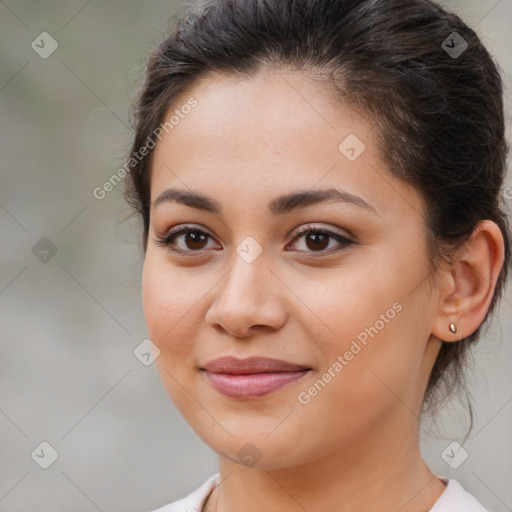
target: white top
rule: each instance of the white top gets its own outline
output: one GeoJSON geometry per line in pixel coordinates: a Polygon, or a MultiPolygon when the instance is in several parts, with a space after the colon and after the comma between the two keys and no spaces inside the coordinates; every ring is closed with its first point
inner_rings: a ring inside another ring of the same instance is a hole
{"type": "MultiPolygon", "coordinates": [[[[429,512],[489,512],[469,493],[454,479],[442,478],[443,482],[447,483],[447,487],[429,512]]],[[[152,511],[150,512],[202,512],[204,503],[209,495],[220,482],[220,474],[216,473],[210,477],[197,489],[185,497],[179,500],[152,511]]]]}

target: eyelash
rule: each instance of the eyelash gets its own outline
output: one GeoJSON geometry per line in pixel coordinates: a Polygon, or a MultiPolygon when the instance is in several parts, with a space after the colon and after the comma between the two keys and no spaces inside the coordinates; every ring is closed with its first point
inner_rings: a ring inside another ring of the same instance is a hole
{"type": "MultiPolygon", "coordinates": [[[[172,253],[183,255],[187,255],[187,253],[200,253],[207,249],[199,250],[185,250],[173,248],[173,240],[182,234],[192,233],[210,236],[207,232],[193,226],[185,225],[181,225],[170,229],[167,233],[162,236],[157,236],[156,243],[158,246],[167,248],[172,253]]],[[[321,255],[330,254],[334,252],[342,252],[349,246],[356,243],[339,234],[324,228],[315,227],[310,225],[304,225],[298,229],[291,243],[293,243],[299,238],[307,234],[313,233],[318,234],[322,234],[334,239],[346,247],[334,251],[330,250],[312,251],[297,251],[304,252],[320,253],[321,255]]]]}

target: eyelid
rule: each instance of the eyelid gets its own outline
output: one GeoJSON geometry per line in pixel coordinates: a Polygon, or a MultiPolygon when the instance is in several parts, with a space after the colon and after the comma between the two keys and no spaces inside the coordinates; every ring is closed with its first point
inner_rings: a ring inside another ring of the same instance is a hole
{"type": "MultiPolygon", "coordinates": [[[[294,236],[286,246],[287,247],[298,239],[309,233],[313,232],[326,234],[329,238],[337,240],[339,244],[345,246],[340,249],[325,251],[310,251],[292,250],[292,252],[310,254],[308,257],[320,257],[329,255],[333,253],[339,253],[344,251],[347,246],[356,244],[352,234],[341,233],[334,229],[308,223],[299,227],[294,230],[294,236]],[[318,252],[318,256],[312,256],[310,255],[318,252]]],[[[188,250],[173,248],[173,243],[169,240],[177,238],[191,232],[199,233],[207,236],[213,240],[215,239],[210,233],[208,229],[200,225],[190,224],[179,224],[169,229],[162,235],[157,235],[155,242],[158,246],[163,247],[175,254],[191,256],[202,256],[209,249],[192,250],[188,250]]]]}
{"type": "Polygon", "coordinates": [[[335,228],[329,227],[325,227],[321,225],[316,225],[313,223],[308,223],[301,226],[293,231],[294,235],[292,241],[298,237],[302,235],[306,234],[311,231],[325,232],[332,236],[332,235],[336,235],[340,237],[351,241],[355,238],[352,234],[347,231],[340,232],[335,228]]]}
{"type": "Polygon", "coordinates": [[[171,252],[181,254],[187,253],[192,254],[202,254],[204,250],[195,251],[178,249],[171,248],[172,244],[170,240],[181,236],[184,234],[192,232],[198,232],[206,235],[212,239],[215,238],[210,234],[208,229],[202,226],[193,224],[179,224],[168,229],[163,235],[156,235],[155,243],[158,246],[166,248],[171,252]]]}

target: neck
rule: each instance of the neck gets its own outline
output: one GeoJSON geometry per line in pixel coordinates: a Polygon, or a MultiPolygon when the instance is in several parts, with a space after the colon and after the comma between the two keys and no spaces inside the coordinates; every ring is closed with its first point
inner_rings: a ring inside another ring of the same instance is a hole
{"type": "MultiPolygon", "coordinates": [[[[204,512],[275,512],[285,510],[291,512],[380,512],[384,510],[399,510],[403,512],[425,512],[430,510],[445,489],[444,483],[430,472],[421,456],[417,431],[417,421],[409,421],[405,432],[403,416],[399,421],[379,426],[378,432],[366,433],[358,439],[352,439],[340,448],[314,460],[289,467],[264,469],[243,466],[223,457],[219,457],[219,469],[221,484],[213,491],[204,508],[204,512]]],[[[407,411],[408,415],[416,420],[411,412],[407,411]]]]}

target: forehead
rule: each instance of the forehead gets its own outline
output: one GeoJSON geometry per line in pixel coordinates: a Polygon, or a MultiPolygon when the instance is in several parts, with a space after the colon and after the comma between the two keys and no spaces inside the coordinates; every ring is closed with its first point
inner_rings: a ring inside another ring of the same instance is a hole
{"type": "Polygon", "coordinates": [[[344,189],[354,193],[381,196],[380,202],[395,198],[396,191],[384,189],[381,174],[387,172],[377,153],[372,123],[347,103],[336,97],[332,88],[300,73],[286,70],[261,71],[251,78],[218,74],[206,77],[196,82],[176,99],[164,119],[176,113],[179,119],[156,146],[153,162],[151,192],[152,200],[167,187],[180,186],[201,192],[216,191],[220,196],[236,187],[238,195],[250,197],[256,195],[272,196],[297,188],[307,189],[318,186],[343,185],[344,189]],[[361,153],[355,160],[349,159],[343,152],[347,140],[361,153]],[[180,110],[192,97],[196,104],[193,108],[180,110]]]}
{"type": "MultiPolygon", "coordinates": [[[[308,133],[330,131],[333,135],[341,128],[340,123],[349,123],[363,138],[369,138],[370,134],[365,133],[371,129],[371,123],[365,122],[361,115],[335,95],[333,86],[311,78],[298,71],[265,69],[252,76],[241,77],[217,73],[201,79],[176,98],[166,117],[186,102],[188,98],[194,97],[198,103],[191,113],[189,122],[185,123],[185,118],[173,131],[186,133],[186,127],[192,125],[198,136],[203,136],[222,138],[225,133],[238,140],[237,133],[241,128],[250,129],[256,127],[261,130],[252,134],[256,142],[266,139],[273,140],[276,133],[284,131],[308,133]]],[[[240,133],[240,138],[245,138],[246,133],[240,133]]],[[[283,133],[279,142],[283,142],[283,133]]]]}

